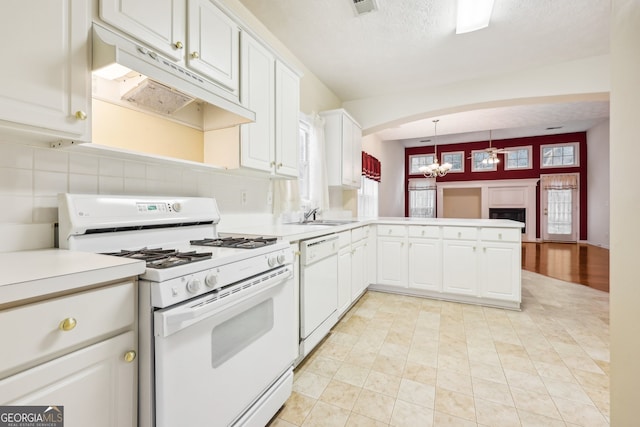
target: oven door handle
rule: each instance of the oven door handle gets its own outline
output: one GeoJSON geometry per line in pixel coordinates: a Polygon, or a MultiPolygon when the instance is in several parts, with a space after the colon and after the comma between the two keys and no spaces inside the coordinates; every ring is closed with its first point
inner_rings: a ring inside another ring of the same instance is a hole
{"type": "Polygon", "coordinates": [[[293,276],[293,271],[291,266],[287,266],[274,276],[266,275],[260,276],[252,281],[248,281],[247,284],[253,283],[255,290],[244,292],[232,293],[220,299],[204,299],[204,301],[195,305],[191,304],[187,304],[181,307],[172,309],[165,311],[161,314],[161,321],[165,336],[175,332],[180,329],[194,323],[199,319],[205,316],[210,317],[230,308],[250,298],[254,298],[287,281],[293,276]]]}

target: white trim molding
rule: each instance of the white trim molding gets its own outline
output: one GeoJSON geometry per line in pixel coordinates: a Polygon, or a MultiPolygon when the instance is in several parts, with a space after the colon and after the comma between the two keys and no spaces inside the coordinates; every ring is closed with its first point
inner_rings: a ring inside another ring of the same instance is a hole
{"type": "Polygon", "coordinates": [[[481,188],[481,218],[489,219],[489,208],[526,208],[526,232],[522,237],[523,241],[536,242],[536,221],[538,213],[536,201],[536,189],[540,178],[533,178],[531,179],[495,180],[483,180],[448,182],[437,182],[436,200],[437,212],[437,217],[442,219],[444,210],[444,190],[450,188],[481,188]]]}

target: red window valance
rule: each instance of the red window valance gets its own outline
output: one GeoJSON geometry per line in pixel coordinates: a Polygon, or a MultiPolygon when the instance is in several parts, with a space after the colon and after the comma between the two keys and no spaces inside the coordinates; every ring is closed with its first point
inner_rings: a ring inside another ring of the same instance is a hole
{"type": "Polygon", "coordinates": [[[373,156],[363,151],[362,154],[362,175],[379,182],[381,181],[381,164],[379,160],[373,156]]]}

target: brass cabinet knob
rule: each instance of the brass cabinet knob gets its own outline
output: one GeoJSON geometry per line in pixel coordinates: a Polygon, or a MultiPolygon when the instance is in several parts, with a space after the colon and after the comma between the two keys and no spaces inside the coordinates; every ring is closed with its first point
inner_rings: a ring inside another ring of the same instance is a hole
{"type": "Polygon", "coordinates": [[[87,118],[87,113],[81,110],[77,110],[75,114],[76,119],[81,120],[86,120],[87,118]]]}
{"type": "Polygon", "coordinates": [[[199,53],[196,51],[195,51],[191,53],[191,57],[194,59],[198,59],[199,57],[199,53]]]}
{"type": "Polygon", "coordinates": [[[131,350],[131,351],[126,352],[123,357],[126,362],[129,363],[133,362],[136,358],[137,355],[135,351],[131,350]]]}
{"type": "Polygon", "coordinates": [[[282,163],[278,163],[276,166],[278,168],[280,168],[284,165],[282,163]]]}
{"type": "Polygon", "coordinates": [[[72,317],[70,317],[61,321],[59,325],[59,329],[63,331],[70,331],[74,329],[76,327],[77,323],[76,319],[72,317]]]}
{"type": "Polygon", "coordinates": [[[184,46],[182,42],[181,41],[177,41],[174,45],[175,48],[178,49],[182,49],[184,46]]]}

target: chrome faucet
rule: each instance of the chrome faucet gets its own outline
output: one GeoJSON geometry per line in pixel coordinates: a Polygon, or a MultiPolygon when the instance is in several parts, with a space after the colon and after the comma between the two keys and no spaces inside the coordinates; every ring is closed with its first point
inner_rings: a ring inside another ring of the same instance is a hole
{"type": "Polygon", "coordinates": [[[311,209],[307,212],[304,213],[304,217],[302,222],[304,223],[308,222],[310,217],[313,216],[313,220],[317,219],[316,218],[316,214],[319,210],[319,208],[317,207],[312,209],[311,209]]]}

